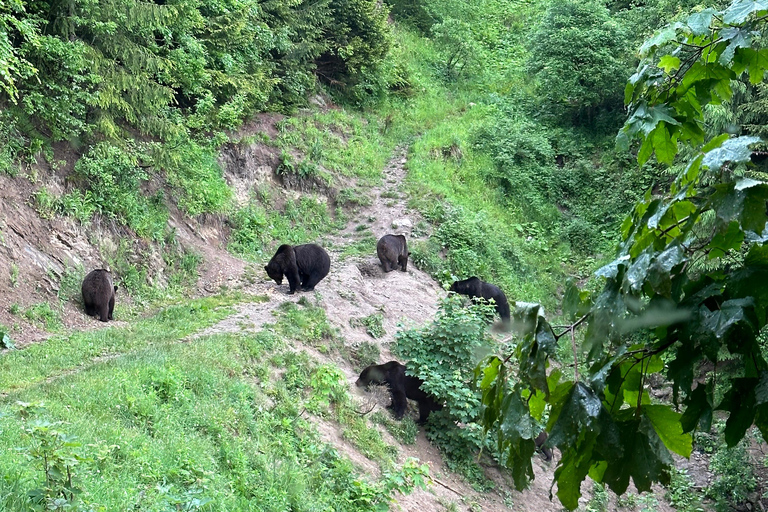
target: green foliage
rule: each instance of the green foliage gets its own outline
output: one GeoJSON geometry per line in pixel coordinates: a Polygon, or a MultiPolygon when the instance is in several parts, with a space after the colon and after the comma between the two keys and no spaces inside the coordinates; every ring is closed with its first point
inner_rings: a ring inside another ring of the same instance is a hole
{"type": "Polygon", "coordinates": [[[0,324],[0,349],[14,349],[15,345],[12,339],[8,333],[8,329],[4,325],[0,324]]]}
{"type": "Polygon", "coordinates": [[[380,348],[378,344],[373,342],[364,341],[358,345],[354,353],[357,368],[361,370],[366,367],[372,364],[376,364],[379,360],[380,354],[380,348]]]}
{"type": "Polygon", "coordinates": [[[350,326],[355,327],[360,326],[365,328],[367,333],[374,338],[382,338],[386,333],[383,326],[383,315],[380,313],[375,313],[365,317],[355,318],[350,318],[350,326]]]}
{"type": "Polygon", "coordinates": [[[675,469],[672,473],[670,483],[665,494],[665,499],[677,510],[681,512],[703,512],[704,509],[697,495],[695,488],[694,483],[688,475],[686,470],[675,469]]]}
{"type": "Polygon", "coordinates": [[[155,165],[164,170],[169,185],[173,188],[179,207],[186,213],[192,216],[204,213],[219,213],[224,211],[228,208],[232,193],[223,177],[221,168],[217,161],[218,153],[216,147],[204,146],[192,140],[180,140],[172,149],[160,148],[154,156],[155,165]]]}
{"type": "Polygon", "coordinates": [[[75,438],[59,429],[63,422],[51,422],[44,419],[32,419],[46,410],[41,405],[20,403],[20,415],[23,422],[23,429],[29,440],[30,444],[24,447],[22,452],[29,461],[44,473],[44,486],[29,491],[30,509],[35,511],[54,510],[87,510],[78,503],[77,496],[83,492],[76,484],[75,468],[80,464],[89,461],[79,453],[80,444],[75,438]]]}
{"type": "Polygon", "coordinates": [[[36,74],[37,70],[23,55],[18,44],[19,40],[34,43],[41,36],[36,22],[39,20],[27,18],[24,4],[19,0],[12,0],[0,6],[0,90],[6,94],[12,102],[16,103],[18,99],[18,87],[17,82],[28,80],[36,74]]]}
{"type": "Polygon", "coordinates": [[[300,340],[315,345],[319,342],[329,341],[337,336],[337,330],[332,327],[328,321],[324,309],[309,303],[303,297],[298,304],[288,301],[281,304],[276,312],[279,321],[275,324],[275,331],[290,339],[300,340]]]}
{"type": "Polygon", "coordinates": [[[397,331],[396,337],[396,353],[407,361],[408,374],[417,377],[423,381],[421,388],[446,405],[442,410],[431,414],[427,434],[429,439],[437,444],[456,465],[471,463],[473,453],[485,445],[481,430],[477,423],[480,413],[480,396],[471,384],[473,367],[477,351],[490,345],[490,339],[487,332],[488,321],[493,317],[494,311],[491,306],[475,304],[465,307],[463,298],[453,293],[440,301],[439,310],[433,323],[422,328],[397,331]]]}
{"type": "MultiPolygon", "coordinates": [[[[604,285],[601,292],[573,288],[566,292],[562,309],[571,325],[554,330],[538,305],[528,306],[514,323],[519,342],[509,354],[491,356],[478,367],[476,376],[483,391],[484,425],[488,431],[500,424],[499,447],[507,450],[516,486],[524,486],[531,476],[528,434],[547,404],[551,407],[547,424],[549,440],[563,454],[555,474],[559,499],[567,509],[577,508],[581,481],[588,476],[622,495],[631,480],[640,492],[649,490],[653,482],[670,483],[673,460],[669,451],[688,457],[693,446],[690,432],[698,427],[708,431],[716,410],[727,415],[723,438],[729,447],[737,445],[753,422],[764,435],[768,430],[762,386],[768,371],[757,337],[768,322],[764,281],[768,267],[766,255],[768,183],[744,177],[742,167],[750,161],[750,146],[757,138],[722,134],[702,146],[688,147],[689,163],[679,172],[668,192],[653,196],[650,190],[622,224],[615,260],[595,272],[604,285]],[[555,354],[558,339],[586,326],[581,352],[573,345],[576,370],[571,379],[557,370],[547,372],[548,358],[555,354]],[[653,403],[646,387],[650,375],[662,372],[672,384],[674,405],[653,403]],[[719,396],[712,376],[701,370],[728,359],[740,360],[740,372],[718,376],[717,385],[727,390],[719,396]]],[[[703,142],[701,106],[730,96],[730,80],[748,70],[753,81],[766,70],[759,58],[743,60],[761,53],[755,39],[735,35],[761,28],[767,12],[759,2],[736,0],[725,11],[704,10],[650,38],[641,51],[648,56],[626,88],[631,115],[621,136],[642,139],[638,162],[645,163],[654,149],[660,162],[671,162],[678,152],[677,140],[697,144],[703,142]]]]}
{"type": "Polygon", "coordinates": [[[623,58],[626,48],[626,40],[621,28],[611,17],[603,3],[595,1],[579,2],[568,0],[557,0],[548,4],[547,12],[530,41],[528,68],[537,80],[537,90],[543,106],[550,116],[571,121],[575,124],[593,126],[600,115],[616,113],[621,105],[620,93],[623,82],[629,71],[623,58]]]}
{"type": "Polygon", "coordinates": [[[748,441],[746,439],[735,446],[729,447],[723,445],[719,446],[712,456],[709,467],[714,477],[713,481],[705,490],[706,496],[715,501],[715,510],[722,512],[728,511],[741,504],[747,502],[750,495],[757,487],[757,479],[747,451],[748,441]]]}
{"type": "Polygon", "coordinates": [[[230,244],[230,249],[233,253],[258,260],[268,260],[272,255],[269,248],[275,240],[292,245],[314,242],[318,234],[326,231],[333,222],[330,217],[327,204],[319,201],[310,196],[302,196],[298,201],[288,200],[281,211],[272,210],[254,202],[236,211],[230,218],[233,228],[230,244]]]}
{"type": "Polygon", "coordinates": [[[720,11],[710,8],[689,16],[685,21],[669,25],[649,39],[641,48],[642,60],[626,87],[625,102],[629,108],[629,118],[616,141],[626,147],[630,139],[637,138],[641,143],[637,159],[642,165],[655,152],[658,162],[671,163],[678,151],[678,142],[696,145],[704,143],[703,114],[702,107],[710,103],[719,104],[730,99],[733,93],[732,81],[744,75],[753,84],[760,83],[768,66],[767,51],[758,44],[755,34],[764,29],[765,20],[762,15],[764,7],[760,2],[745,0],[732,3],[727,9],[720,11]]]}
{"type": "Polygon", "coordinates": [[[141,192],[141,185],[149,181],[149,174],[141,167],[142,147],[132,144],[124,149],[108,143],[99,143],[91,148],[75,165],[75,174],[90,193],[81,196],[85,211],[89,210],[91,203],[94,210],[108,217],[121,219],[139,235],[157,240],[162,239],[169,214],[163,203],[162,191],[148,197],[141,192]]]}
{"type": "Polygon", "coordinates": [[[35,304],[25,309],[23,314],[28,320],[37,324],[49,331],[56,331],[62,327],[61,316],[59,311],[55,309],[47,302],[40,302],[42,303],[35,304]]]}
{"type": "Polygon", "coordinates": [[[390,434],[401,443],[407,445],[411,445],[415,444],[419,429],[415,421],[407,416],[400,420],[396,420],[389,414],[378,410],[372,414],[372,420],[376,423],[383,425],[390,434]]]}

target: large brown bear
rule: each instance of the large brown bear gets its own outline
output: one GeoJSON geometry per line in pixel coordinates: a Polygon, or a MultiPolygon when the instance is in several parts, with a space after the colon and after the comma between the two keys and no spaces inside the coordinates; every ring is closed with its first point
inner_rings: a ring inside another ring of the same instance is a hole
{"type": "Polygon", "coordinates": [[[294,246],[284,244],[279,247],[265,269],[270,278],[274,280],[278,285],[282,284],[283,275],[285,275],[289,283],[289,294],[293,294],[299,286],[304,291],[312,291],[317,284],[330,272],[330,257],[324,249],[315,244],[309,244],[294,246]]]}
{"type": "Polygon", "coordinates": [[[407,247],[407,243],[404,235],[397,235],[387,234],[380,239],[377,244],[377,253],[382,265],[384,272],[388,272],[399,267],[404,273],[407,269],[407,265],[409,254],[407,247]]]}
{"type": "Polygon", "coordinates": [[[474,298],[482,298],[488,300],[493,299],[495,302],[495,307],[503,322],[508,323],[510,320],[510,308],[506,297],[503,291],[495,285],[485,282],[474,276],[462,281],[455,281],[450,288],[451,291],[474,298]]]}
{"type": "Polygon", "coordinates": [[[407,398],[418,402],[420,415],[418,423],[423,425],[431,412],[442,409],[442,405],[437,402],[432,396],[421,390],[422,380],[416,377],[406,375],[406,366],[396,361],[391,361],[380,365],[370,365],[362,371],[356,383],[357,387],[365,387],[372,383],[377,384],[387,384],[391,393],[392,403],[389,408],[393,409],[396,419],[402,419],[407,408],[407,398]]]}
{"type": "Polygon", "coordinates": [[[81,288],[86,315],[93,316],[99,315],[99,321],[106,322],[113,319],[113,313],[115,301],[115,293],[119,287],[113,285],[113,281],[110,272],[104,269],[94,269],[84,279],[81,288]]]}

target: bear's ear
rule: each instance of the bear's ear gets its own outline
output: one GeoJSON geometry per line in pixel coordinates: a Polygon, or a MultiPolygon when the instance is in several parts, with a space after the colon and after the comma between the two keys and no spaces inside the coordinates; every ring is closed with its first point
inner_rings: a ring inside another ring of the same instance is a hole
{"type": "Polygon", "coordinates": [[[117,287],[115,284],[114,289],[115,292],[118,291],[118,285],[117,287]]]}
{"type": "Polygon", "coordinates": [[[407,256],[410,256],[411,254],[411,252],[409,252],[408,251],[407,256]]]}
{"type": "Polygon", "coordinates": [[[264,267],[265,271],[269,272],[268,271],[268,266],[266,266],[264,267]]]}

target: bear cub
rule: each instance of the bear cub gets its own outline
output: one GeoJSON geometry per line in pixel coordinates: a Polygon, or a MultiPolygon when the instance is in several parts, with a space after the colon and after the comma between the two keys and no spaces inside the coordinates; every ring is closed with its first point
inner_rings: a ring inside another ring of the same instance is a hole
{"type": "Polygon", "coordinates": [[[485,282],[476,277],[472,277],[462,281],[455,281],[451,286],[449,290],[473,298],[482,298],[488,300],[493,299],[495,302],[495,308],[504,323],[510,322],[510,308],[506,297],[503,291],[495,285],[485,282]]]}
{"type": "Polygon", "coordinates": [[[399,267],[404,273],[407,269],[407,263],[410,252],[408,252],[406,239],[404,235],[396,235],[388,234],[379,239],[377,246],[377,253],[385,273],[395,269],[399,267]]]}
{"type": "Polygon", "coordinates": [[[309,244],[293,246],[285,244],[279,247],[273,257],[265,267],[267,273],[278,285],[282,284],[283,274],[287,278],[289,285],[289,294],[293,294],[300,286],[303,291],[312,291],[317,284],[330,272],[330,257],[324,249],[315,244],[309,244]]]}
{"type": "Polygon", "coordinates": [[[90,316],[99,316],[99,321],[106,322],[113,319],[113,313],[115,301],[115,293],[119,287],[113,285],[113,281],[110,272],[104,269],[94,269],[84,278],[81,289],[86,314],[90,316]]]}
{"type": "Polygon", "coordinates": [[[438,403],[433,397],[421,390],[422,380],[416,377],[406,375],[406,366],[396,361],[392,361],[379,365],[370,365],[362,371],[356,383],[357,387],[365,387],[372,383],[377,384],[388,384],[392,400],[392,404],[388,407],[393,410],[396,419],[402,419],[407,408],[407,398],[418,402],[420,415],[418,423],[423,425],[431,412],[442,409],[442,404],[438,403]]]}

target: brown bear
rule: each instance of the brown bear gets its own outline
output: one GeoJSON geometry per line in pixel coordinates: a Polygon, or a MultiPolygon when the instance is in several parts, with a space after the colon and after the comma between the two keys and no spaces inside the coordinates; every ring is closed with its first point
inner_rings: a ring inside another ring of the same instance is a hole
{"type": "Polygon", "coordinates": [[[551,448],[545,445],[545,444],[548,439],[548,435],[546,431],[542,431],[534,440],[537,451],[544,457],[545,461],[550,461],[553,457],[553,452],[551,448]]]}
{"type": "Polygon", "coordinates": [[[279,247],[265,269],[270,278],[274,280],[278,285],[282,284],[283,275],[285,275],[289,283],[289,294],[293,294],[299,286],[304,291],[312,291],[317,284],[330,272],[330,257],[324,249],[315,244],[309,244],[293,246],[285,244],[279,247]]]}
{"type": "Polygon", "coordinates": [[[110,272],[104,269],[94,269],[84,279],[81,288],[86,315],[93,316],[99,315],[99,321],[106,322],[113,319],[113,313],[115,301],[115,293],[119,287],[113,285],[113,281],[110,272]]]}
{"type": "Polygon", "coordinates": [[[397,235],[387,234],[380,239],[377,244],[377,253],[385,273],[399,267],[404,273],[407,269],[407,265],[409,254],[407,247],[407,243],[404,235],[397,235]]]}
{"type": "Polygon", "coordinates": [[[482,298],[488,300],[493,299],[495,302],[495,307],[503,322],[508,323],[510,320],[510,308],[506,297],[503,291],[495,285],[485,282],[474,276],[462,281],[455,281],[451,286],[449,290],[473,298],[482,298]]]}
{"type": "Polygon", "coordinates": [[[406,375],[406,366],[396,361],[391,361],[380,365],[371,365],[364,369],[356,382],[356,386],[361,387],[367,386],[372,383],[377,384],[387,384],[391,393],[392,403],[389,407],[393,410],[396,419],[402,419],[407,408],[407,398],[418,402],[420,415],[418,423],[423,425],[431,412],[442,409],[442,405],[420,388],[424,381],[418,378],[406,375]]]}

